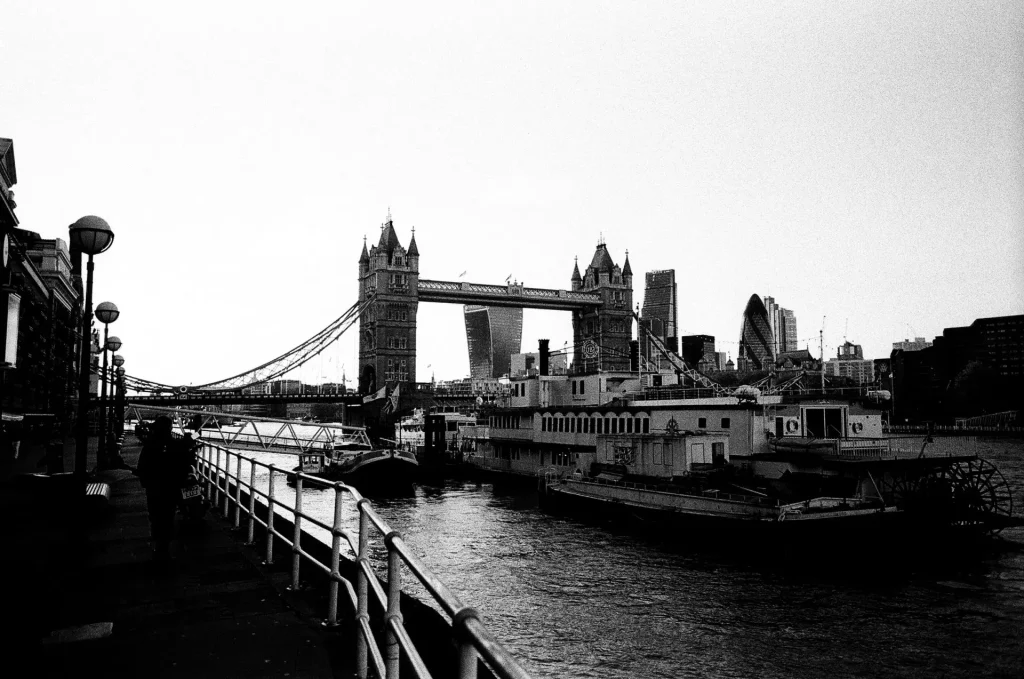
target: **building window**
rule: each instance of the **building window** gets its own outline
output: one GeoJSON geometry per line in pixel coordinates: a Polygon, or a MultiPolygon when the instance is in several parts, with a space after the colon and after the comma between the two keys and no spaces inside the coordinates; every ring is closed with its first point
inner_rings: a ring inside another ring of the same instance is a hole
{"type": "Polygon", "coordinates": [[[707,428],[707,419],[703,417],[699,418],[698,419],[698,428],[704,429],[707,428]]]}
{"type": "Polygon", "coordinates": [[[579,391],[580,395],[583,395],[585,391],[585,382],[581,380],[580,383],[579,387],[579,391]]]}
{"type": "Polygon", "coordinates": [[[721,428],[724,429],[730,429],[730,426],[731,422],[730,418],[722,418],[721,423],[721,428]]]}
{"type": "Polygon", "coordinates": [[[572,385],[572,394],[575,396],[577,393],[577,382],[573,380],[572,385]]]}

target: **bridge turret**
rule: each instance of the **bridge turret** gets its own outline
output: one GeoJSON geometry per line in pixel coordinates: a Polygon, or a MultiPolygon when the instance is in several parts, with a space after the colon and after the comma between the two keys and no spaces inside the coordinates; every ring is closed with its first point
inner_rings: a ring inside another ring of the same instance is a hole
{"type": "Polygon", "coordinates": [[[415,226],[412,229],[412,235],[409,247],[407,252],[407,256],[409,261],[409,266],[412,271],[418,272],[419,252],[415,237],[415,226]]]}
{"type": "Polygon", "coordinates": [[[579,271],[578,264],[578,257],[574,259],[574,268],[571,279],[571,288],[573,291],[577,291],[581,289],[583,283],[582,278],[579,271]]]}
{"type": "Polygon", "coordinates": [[[602,299],[602,307],[578,312],[573,315],[574,339],[574,363],[576,371],[586,373],[600,371],[629,371],[629,342],[632,338],[632,272],[627,260],[625,271],[614,263],[605,244],[602,240],[596,248],[592,261],[583,276],[581,285],[578,289],[574,281],[574,290],[598,293],[602,299]]]}
{"type": "Polygon", "coordinates": [[[360,259],[360,302],[365,301],[375,295],[376,301],[364,310],[360,318],[360,359],[359,388],[362,393],[377,391],[386,383],[394,384],[416,381],[416,319],[418,308],[418,249],[413,238],[408,251],[400,243],[389,212],[387,220],[382,226],[380,241],[366,253],[367,262],[360,259]]]}

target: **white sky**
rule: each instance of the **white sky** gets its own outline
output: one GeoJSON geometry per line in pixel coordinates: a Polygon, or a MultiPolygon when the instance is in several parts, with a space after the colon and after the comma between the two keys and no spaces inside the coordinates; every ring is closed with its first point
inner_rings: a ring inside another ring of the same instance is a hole
{"type": "MultiPolygon", "coordinates": [[[[403,244],[415,225],[424,278],[501,284],[508,275],[535,287],[568,288],[575,255],[585,268],[602,233],[617,264],[629,250],[636,302],[642,302],[644,271],[673,268],[678,272],[680,334],[713,334],[720,349],[735,354],[743,307],[751,294],[770,295],[797,315],[799,334],[815,353],[823,317],[826,357],[847,337],[872,357],[888,355],[892,342],[1024,309],[1024,5],[1018,2],[823,2],[644,2],[430,3],[247,3],[133,2],[7,2],[0,12],[0,136],[14,138],[19,183],[15,188],[21,227],[66,240],[68,225],[87,213],[105,217],[117,234],[114,246],[96,259],[95,302],[114,301],[123,313],[110,332],[121,337],[128,374],[172,384],[207,382],[252,368],[312,336],[357,300],[357,262],[364,234],[375,243],[389,206],[403,244]]],[[[422,304],[419,319],[419,380],[456,378],[469,374],[461,306],[422,304]]],[[[311,382],[357,376],[355,331],[297,377],[311,382]]],[[[556,349],[572,337],[568,313],[525,311],[524,351],[545,336],[556,349]]]]}

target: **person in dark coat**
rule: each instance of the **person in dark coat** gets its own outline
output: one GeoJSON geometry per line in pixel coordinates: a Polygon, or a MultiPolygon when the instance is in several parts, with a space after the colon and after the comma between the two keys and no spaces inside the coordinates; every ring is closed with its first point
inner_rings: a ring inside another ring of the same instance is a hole
{"type": "Polygon", "coordinates": [[[146,490],[148,511],[156,560],[161,561],[170,561],[170,545],[174,530],[174,517],[183,484],[191,468],[191,460],[187,443],[172,437],[172,423],[168,416],[160,416],[154,422],[141,451],[136,472],[146,490]]]}

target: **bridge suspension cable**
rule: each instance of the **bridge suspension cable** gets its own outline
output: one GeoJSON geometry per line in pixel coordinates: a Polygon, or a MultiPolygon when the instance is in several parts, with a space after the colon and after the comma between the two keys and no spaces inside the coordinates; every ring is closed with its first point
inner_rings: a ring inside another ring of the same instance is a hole
{"type": "Polygon", "coordinates": [[[681,357],[667,348],[663,342],[642,322],[637,312],[632,312],[633,316],[641,333],[645,334],[648,339],[654,346],[667,360],[672,367],[701,387],[712,389],[716,396],[730,395],[730,391],[698,371],[689,367],[681,357]]]}
{"type": "MultiPolygon", "coordinates": [[[[357,322],[362,312],[374,302],[376,297],[372,296],[362,302],[354,304],[343,314],[317,333],[297,346],[279,356],[256,367],[231,377],[204,384],[189,387],[190,390],[213,390],[231,391],[273,380],[289,372],[317,355],[340,338],[351,326],[357,322]]],[[[125,375],[126,387],[135,391],[148,391],[152,392],[175,391],[174,386],[125,375]]]]}

